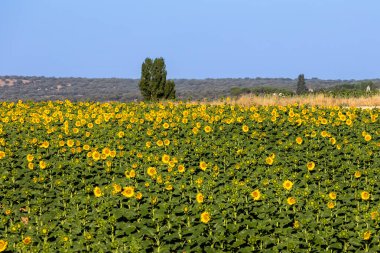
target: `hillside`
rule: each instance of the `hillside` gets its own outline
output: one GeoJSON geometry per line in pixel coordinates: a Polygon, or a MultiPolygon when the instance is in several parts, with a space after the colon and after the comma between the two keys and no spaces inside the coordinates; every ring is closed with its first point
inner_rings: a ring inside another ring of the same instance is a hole
{"type": "MultiPolygon", "coordinates": [[[[138,79],[104,78],[64,78],[42,77],[10,76],[0,76],[0,100],[14,101],[19,99],[40,101],[43,100],[54,100],[69,99],[75,101],[84,100],[107,101],[111,100],[122,101],[130,101],[141,98],[138,86],[138,79]]],[[[197,100],[206,98],[211,99],[234,95],[232,91],[241,90],[245,88],[251,89],[261,87],[286,90],[290,92],[295,90],[297,80],[288,78],[227,78],[223,79],[175,79],[177,94],[177,98],[182,99],[190,99],[197,100]]],[[[380,79],[366,80],[324,80],[314,78],[306,80],[306,85],[310,88],[314,90],[330,88],[336,86],[352,85],[364,81],[372,81],[376,89],[380,88],[380,79]]]]}

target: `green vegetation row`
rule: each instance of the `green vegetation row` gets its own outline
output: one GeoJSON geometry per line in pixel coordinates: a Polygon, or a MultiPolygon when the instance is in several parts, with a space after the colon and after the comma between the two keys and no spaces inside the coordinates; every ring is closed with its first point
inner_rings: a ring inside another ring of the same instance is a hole
{"type": "Polygon", "coordinates": [[[342,84],[330,87],[331,88],[321,88],[308,90],[304,90],[303,94],[298,94],[294,91],[288,88],[279,88],[264,86],[250,88],[246,87],[232,87],[230,90],[231,96],[239,96],[247,94],[258,95],[272,95],[274,94],[282,96],[291,97],[301,95],[313,94],[316,95],[321,94],[328,97],[346,98],[369,97],[379,95],[380,93],[379,89],[375,86],[373,82],[369,81],[369,82],[366,81],[364,82],[349,84],[342,84]],[[367,91],[367,87],[371,87],[369,91],[367,91]]]}

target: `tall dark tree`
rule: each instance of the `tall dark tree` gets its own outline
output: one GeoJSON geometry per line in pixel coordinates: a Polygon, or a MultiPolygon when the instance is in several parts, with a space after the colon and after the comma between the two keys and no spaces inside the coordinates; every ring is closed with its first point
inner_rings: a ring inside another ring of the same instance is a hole
{"type": "Polygon", "coordinates": [[[143,95],[144,100],[150,100],[152,96],[151,89],[152,69],[153,63],[152,59],[148,58],[147,57],[142,65],[141,78],[139,83],[139,87],[142,97],[143,95]]]}
{"type": "Polygon", "coordinates": [[[167,81],[166,79],[167,75],[166,66],[163,58],[157,58],[153,60],[147,57],[142,65],[141,79],[139,83],[139,87],[144,100],[151,100],[156,101],[162,99],[175,99],[175,86],[174,81],[167,81]]]}
{"type": "Polygon", "coordinates": [[[298,77],[297,85],[296,94],[302,94],[307,92],[308,90],[305,83],[304,74],[300,74],[298,77]]]}

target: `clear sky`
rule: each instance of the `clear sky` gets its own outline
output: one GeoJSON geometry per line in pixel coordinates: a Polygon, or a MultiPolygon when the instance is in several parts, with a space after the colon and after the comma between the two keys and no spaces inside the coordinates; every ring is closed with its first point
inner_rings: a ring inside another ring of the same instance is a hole
{"type": "Polygon", "coordinates": [[[141,65],[146,57],[165,57],[169,78],[270,77],[285,77],[296,78],[300,73],[304,73],[306,78],[318,77],[324,79],[359,79],[380,78],[380,0],[175,0],[0,0],[0,75],[23,75],[67,77],[116,77],[139,78],[141,65]]]}

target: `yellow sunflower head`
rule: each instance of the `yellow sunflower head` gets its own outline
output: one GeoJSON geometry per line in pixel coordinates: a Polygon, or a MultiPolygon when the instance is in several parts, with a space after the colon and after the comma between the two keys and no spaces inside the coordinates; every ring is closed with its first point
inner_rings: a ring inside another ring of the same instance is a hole
{"type": "Polygon", "coordinates": [[[206,224],[211,220],[211,216],[209,212],[203,212],[201,215],[201,222],[205,223],[206,224]]]}
{"type": "Polygon", "coordinates": [[[134,196],[134,187],[128,186],[129,187],[124,187],[124,189],[122,193],[122,195],[128,198],[130,198],[134,196]]]}
{"type": "Polygon", "coordinates": [[[260,200],[261,194],[259,190],[257,189],[251,192],[251,196],[255,201],[260,200]]]}
{"type": "Polygon", "coordinates": [[[293,184],[294,183],[289,180],[285,180],[283,183],[283,188],[285,188],[287,190],[291,190],[293,185],[293,184]]]}
{"type": "Polygon", "coordinates": [[[363,200],[369,200],[370,196],[370,193],[366,191],[362,191],[361,194],[362,201],[363,200]]]}
{"type": "Polygon", "coordinates": [[[315,166],[315,163],[312,161],[311,161],[307,163],[307,169],[310,171],[314,170],[315,166]]]}

